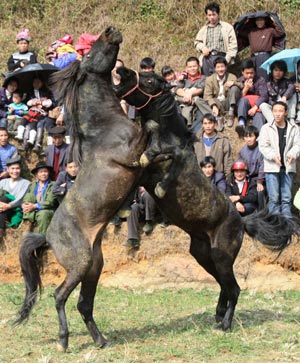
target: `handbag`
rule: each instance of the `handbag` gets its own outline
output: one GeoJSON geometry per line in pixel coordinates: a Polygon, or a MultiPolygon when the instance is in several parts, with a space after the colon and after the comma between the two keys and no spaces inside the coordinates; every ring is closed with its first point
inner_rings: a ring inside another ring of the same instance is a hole
{"type": "Polygon", "coordinates": [[[299,210],[300,210],[300,188],[299,188],[294,197],[293,201],[293,205],[299,210]]]}

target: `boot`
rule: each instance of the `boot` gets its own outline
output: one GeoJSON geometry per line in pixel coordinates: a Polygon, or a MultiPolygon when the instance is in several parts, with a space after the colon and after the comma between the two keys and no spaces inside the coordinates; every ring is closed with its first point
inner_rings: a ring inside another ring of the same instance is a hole
{"type": "MultiPolygon", "coordinates": [[[[29,136],[29,130],[28,128],[24,128],[23,137],[23,142],[22,146],[21,146],[17,149],[20,151],[26,151],[27,147],[28,147],[27,143],[29,136]]],[[[25,127],[23,126],[18,126],[18,130],[19,128],[20,127],[25,127]]]]}
{"type": "Polygon", "coordinates": [[[35,145],[33,149],[33,153],[34,152],[38,153],[42,145],[43,135],[43,128],[38,128],[37,131],[35,145]]]}
{"type": "Polygon", "coordinates": [[[28,143],[31,145],[34,145],[35,143],[36,134],[37,134],[36,130],[32,130],[34,129],[30,130],[29,135],[28,143]]]}
{"type": "Polygon", "coordinates": [[[25,127],[21,125],[19,125],[17,129],[17,136],[16,134],[15,139],[22,141],[23,140],[24,130],[25,132],[25,127]]]}

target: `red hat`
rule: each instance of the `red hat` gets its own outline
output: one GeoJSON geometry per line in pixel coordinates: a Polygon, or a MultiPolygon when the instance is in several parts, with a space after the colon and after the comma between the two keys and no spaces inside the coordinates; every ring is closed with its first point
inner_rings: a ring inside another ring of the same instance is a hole
{"type": "Polygon", "coordinates": [[[248,171],[248,167],[246,162],[245,161],[240,159],[240,160],[235,161],[231,168],[232,171],[237,170],[244,170],[248,171]]]}
{"type": "Polygon", "coordinates": [[[26,40],[28,42],[32,41],[31,40],[31,38],[29,34],[29,30],[27,29],[25,29],[23,30],[17,34],[16,39],[18,43],[21,40],[26,40]]]}

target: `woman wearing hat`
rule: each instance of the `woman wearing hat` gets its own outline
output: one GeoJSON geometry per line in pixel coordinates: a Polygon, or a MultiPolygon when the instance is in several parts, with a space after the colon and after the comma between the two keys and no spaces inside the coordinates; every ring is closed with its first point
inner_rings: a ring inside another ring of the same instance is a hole
{"type": "Polygon", "coordinates": [[[8,63],[8,70],[11,72],[23,67],[28,64],[32,64],[37,63],[37,57],[34,53],[29,51],[29,44],[31,40],[28,29],[25,29],[18,33],[16,37],[17,45],[17,52],[13,53],[9,59],[7,65],[8,63]]]}
{"type": "Polygon", "coordinates": [[[9,177],[4,179],[0,180],[0,190],[2,195],[0,198],[0,245],[3,241],[3,237],[5,232],[6,226],[7,221],[10,221],[9,227],[16,226],[22,221],[22,211],[20,207],[22,203],[23,198],[30,184],[28,180],[21,178],[21,160],[20,156],[18,156],[7,160],[6,164],[9,177]]]}
{"type": "Polygon", "coordinates": [[[28,221],[33,224],[37,224],[38,229],[38,233],[45,234],[53,216],[55,210],[58,204],[56,198],[52,192],[53,182],[50,178],[50,175],[52,171],[52,167],[48,165],[44,162],[38,162],[35,167],[31,172],[35,175],[36,181],[32,182],[27,193],[25,195],[23,200],[22,209],[24,214],[23,219],[28,221]]]}
{"type": "Polygon", "coordinates": [[[231,169],[232,173],[231,181],[227,184],[226,191],[226,195],[228,196],[232,203],[234,203],[238,212],[243,216],[250,214],[257,208],[258,202],[258,196],[256,187],[256,183],[249,178],[248,173],[248,167],[245,161],[240,159],[234,162],[231,169]]]}

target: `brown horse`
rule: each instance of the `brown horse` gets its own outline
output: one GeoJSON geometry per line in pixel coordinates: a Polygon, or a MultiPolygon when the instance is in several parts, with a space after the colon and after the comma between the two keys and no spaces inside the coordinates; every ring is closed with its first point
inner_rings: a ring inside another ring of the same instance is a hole
{"type": "Polygon", "coordinates": [[[20,253],[20,262],[26,285],[26,296],[16,324],[27,319],[37,297],[37,291],[41,284],[38,256],[50,245],[58,261],[66,271],[66,277],[62,284],[55,290],[55,300],[59,321],[59,342],[62,350],[67,350],[69,333],[65,311],[65,304],[71,292],[81,283],[80,295],[77,307],[95,343],[99,346],[104,346],[107,342],[98,329],[93,318],[93,306],[96,289],[103,265],[101,242],[103,232],[108,222],[124,202],[130,191],[136,187],[141,175],[141,168],[131,167],[135,161],[139,159],[146,145],[145,133],[128,119],[123,112],[111,86],[111,71],[114,67],[122,38],[120,32],[109,26],[95,43],[89,53],[81,62],[77,62],[56,74],[53,79],[56,89],[56,93],[64,102],[73,135],[71,150],[73,159],[80,160],[81,168],[73,187],[57,210],[48,229],[46,237],[38,234],[28,234],[23,241],[20,253]]]}

